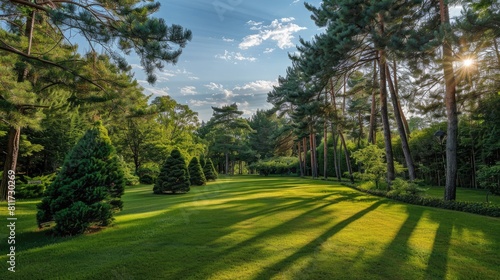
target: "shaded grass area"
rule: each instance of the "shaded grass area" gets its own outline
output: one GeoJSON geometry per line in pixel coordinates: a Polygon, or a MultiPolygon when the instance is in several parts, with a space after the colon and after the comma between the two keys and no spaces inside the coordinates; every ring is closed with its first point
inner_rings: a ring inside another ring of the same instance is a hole
{"type": "MultiPolygon", "coordinates": [[[[487,197],[489,202],[500,206],[500,196],[496,195],[488,194],[488,190],[479,189],[457,188],[457,195],[456,201],[480,202],[487,202],[487,197]]],[[[443,198],[444,194],[444,187],[430,187],[425,193],[427,196],[439,198],[443,198]]]]}
{"type": "MultiPolygon", "coordinates": [[[[404,204],[358,192],[352,189],[329,182],[295,178],[244,176],[220,179],[203,187],[195,187],[186,195],[162,196],[152,195],[152,186],[129,187],[124,196],[124,210],[117,215],[114,226],[95,233],[66,238],[51,237],[36,228],[35,215],[35,201],[18,202],[17,207],[18,227],[16,233],[16,274],[9,274],[3,265],[0,278],[6,275],[13,279],[497,279],[500,275],[500,219],[464,213],[404,204]]],[[[0,244],[6,244],[6,230],[1,229],[0,244]]],[[[5,218],[6,208],[2,202],[0,212],[5,218]]],[[[7,254],[2,252],[0,262],[5,264],[7,254]]]]}

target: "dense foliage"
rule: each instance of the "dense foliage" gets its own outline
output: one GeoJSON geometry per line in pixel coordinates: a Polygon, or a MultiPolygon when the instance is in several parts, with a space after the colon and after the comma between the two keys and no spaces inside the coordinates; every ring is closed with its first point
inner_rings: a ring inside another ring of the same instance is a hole
{"type": "Polygon", "coordinates": [[[190,179],[190,184],[194,186],[200,186],[205,185],[207,180],[204,174],[202,167],[199,162],[197,157],[193,157],[189,163],[188,168],[190,179]]]}
{"type": "Polygon", "coordinates": [[[186,193],[190,191],[190,178],[188,170],[185,159],[181,153],[178,149],[174,149],[166,160],[162,166],[159,174],[153,189],[154,194],[167,194],[186,193]]]}
{"type": "Polygon", "coordinates": [[[57,235],[72,235],[82,233],[92,225],[107,226],[112,220],[113,212],[122,208],[122,202],[120,198],[124,191],[125,182],[123,170],[107,132],[102,123],[99,122],[83,136],[69,154],[55,180],[47,189],[41,202],[38,206],[37,221],[39,226],[50,221],[55,221],[56,225],[54,230],[57,235]]]}
{"type": "Polygon", "coordinates": [[[205,164],[203,167],[203,172],[205,176],[206,180],[216,180],[218,177],[218,173],[215,168],[211,159],[209,158],[205,160],[205,164]]]}

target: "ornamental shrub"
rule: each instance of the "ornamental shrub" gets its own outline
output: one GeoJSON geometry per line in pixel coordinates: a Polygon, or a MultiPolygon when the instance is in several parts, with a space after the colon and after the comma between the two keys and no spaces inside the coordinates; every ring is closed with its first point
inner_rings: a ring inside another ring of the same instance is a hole
{"type": "Polygon", "coordinates": [[[204,174],[207,181],[212,180],[216,180],[218,176],[218,174],[214,167],[212,160],[209,157],[207,160],[206,158],[206,163],[203,169],[204,174]]]}
{"type": "Polygon", "coordinates": [[[190,191],[190,184],[189,175],[185,160],[181,153],[178,149],[174,149],[171,154],[166,160],[161,169],[153,189],[154,194],[167,194],[186,193],[190,191]]]}
{"type": "Polygon", "coordinates": [[[53,231],[58,235],[70,235],[81,234],[93,225],[106,226],[112,221],[113,212],[122,209],[123,204],[120,198],[124,191],[125,182],[122,167],[106,130],[101,122],[97,122],[77,143],[67,156],[61,169],[53,183],[49,185],[40,204],[38,205],[37,222],[40,228],[45,222],[55,221],[56,225],[53,231]]]}
{"type": "Polygon", "coordinates": [[[197,158],[198,157],[193,157],[190,162],[188,166],[189,173],[190,179],[190,184],[193,185],[200,186],[205,185],[207,180],[206,179],[204,173],[200,164],[197,158]]]}

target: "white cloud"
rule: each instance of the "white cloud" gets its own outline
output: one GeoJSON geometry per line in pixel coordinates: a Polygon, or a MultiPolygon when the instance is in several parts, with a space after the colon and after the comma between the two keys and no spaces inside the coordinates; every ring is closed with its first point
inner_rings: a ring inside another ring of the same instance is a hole
{"type": "Polygon", "coordinates": [[[200,78],[195,76],[194,76],[187,77],[191,80],[199,80],[200,78]]]}
{"type": "Polygon", "coordinates": [[[210,82],[210,84],[204,86],[210,89],[211,90],[220,90],[224,88],[224,86],[220,84],[217,84],[213,82],[210,82]]]}
{"type": "Polygon", "coordinates": [[[266,48],[264,51],[264,53],[271,53],[276,49],[272,48],[266,48]]]}
{"type": "Polygon", "coordinates": [[[271,91],[273,88],[273,86],[277,85],[277,81],[271,81],[259,80],[257,81],[248,83],[242,86],[238,86],[233,89],[236,90],[240,90],[238,91],[245,90],[249,90],[262,93],[271,91]]]}
{"type": "Polygon", "coordinates": [[[228,98],[234,96],[234,94],[232,90],[227,89],[226,90],[222,84],[217,84],[213,82],[204,86],[206,87],[213,91],[217,91],[219,93],[214,93],[213,96],[222,95],[225,97],[223,98],[228,98]]]}
{"type": "Polygon", "coordinates": [[[250,20],[246,23],[249,25],[254,26],[258,26],[263,24],[263,22],[258,22],[251,20],[250,20]]]}
{"type": "MultiPolygon", "coordinates": [[[[272,21],[270,25],[266,26],[259,26],[261,27],[258,34],[252,34],[247,36],[243,38],[243,41],[239,44],[239,48],[243,50],[260,45],[263,41],[269,40],[276,41],[277,46],[281,49],[289,48],[294,46],[291,40],[295,37],[292,34],[308,28],[302,27],[296,24],[292,23],[295,19],[290,17],[288,18],[276,19],[272,21]]],[[[263,24],[250,21],[246,23],[253,26],[253,27],[258,26],[257,24],[263,24]]]]}
{"type": "Polygon", "coordinates": [[[152,94],[156,96],[167,96],[169,95],[168,91],[171,90],[167,87],[159,88],[150,87],[146,87],[145,90],[147,92],[152,94]]]}
{"type": "Polygon", "coordinates": [[[197,94],[196,87],[192,86],[185,86],[180,89],[181,94],[184,95],[193,95],[197,94]]]}
{"type": "Polygon", "coordinates": [[[294,4],[295,4],[301,1],[302,0],[295,0],[291,3],[294,4]]]}
{"type": "Polygon", "coordinates": [[[234,39],[228,38],[222,37],[224,38],[222,38],[224,42],[234,42],[234,39]]]}
{"type": "Polygon", "coordinates": [[[239,52],[230,52],[226,50],[225,50],[223,55],[219,54],[215,56],[216,58],[221,59],[228,61],[235,61],[233,60],[242,61],[248,61],[252,62],[256,61],[256,58],[254,57],[246,57],[242,54],[239,52]]]}
{"type": "Polygon", "coordinates": [[[205,100],[198,100],[190,99],[188,102],[191,106],[196,107],[198,107],[210,105],[217,105],[217,103],[213,101],[205,100]]]}
{"type": "Polygon", "coordinates": [[[143,70],[144,68],[144,67],[138,64],[131,64],[129,65],[133,68],[131,69],[139,69],[143,70]]]}

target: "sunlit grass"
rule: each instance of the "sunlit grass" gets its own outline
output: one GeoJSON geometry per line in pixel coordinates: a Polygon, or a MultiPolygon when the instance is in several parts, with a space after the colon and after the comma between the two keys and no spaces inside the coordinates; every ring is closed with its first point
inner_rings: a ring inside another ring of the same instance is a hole
{"type": "MultiPolygon", "coordinates": [[[[456,197],[456,201],[482,202],[486,202],[488,199],[488,202],[500,205],[500,196],[496,195],[489,194],[487,190],[481,189],[477,189],[457,188],[456,197]]],[[[444,187],[430,187],[425,193],[425,195],[433,197],[442,198],[444,197],[444,187]]]]}
{"type": "MultiPolygon", "coordinates": [[[[16,274],[7,275],[14,279],[497,279],[500,274],[500,234],[500,219],[444,210],[409,205],[368,195],[334,183],[295,178],[245,176],[225,178],[202,187],[195,187],[186,195],[163,196],[153,195],[151,186],[129,187],[124,196],[124,210],[117,215],[114,226],[98,232],[70,238],[54,238],[37,229],[34,216],[36,201],[18,202],[17,259],[16,274]]],[[[6,214],[5,204],[1,204],[1,215],[6,214]]],[[[6,243],[4,230],[0,242],[6,243]]],[[[0,261],[4,264],[6,258],[3,252],[0,261]]]]}

